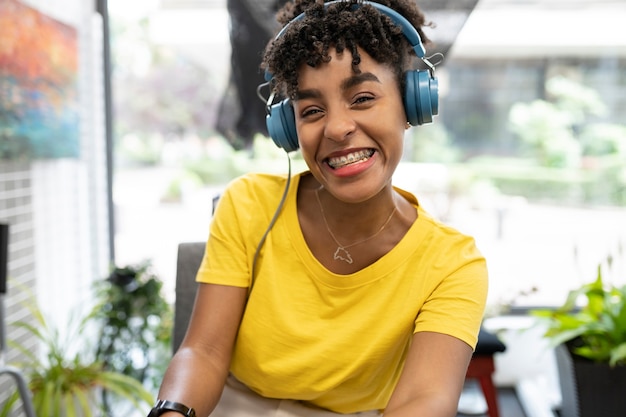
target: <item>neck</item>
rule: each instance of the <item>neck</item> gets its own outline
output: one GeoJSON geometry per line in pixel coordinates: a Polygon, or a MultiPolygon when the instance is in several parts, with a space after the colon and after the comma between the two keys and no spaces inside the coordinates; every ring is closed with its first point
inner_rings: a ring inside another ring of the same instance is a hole
{"type": "Polygon", "coordinates": [[[315,192],[324,219],[331,231],[342,244],[349,244],[360,239],[367,238],[380,231],[381,226],[387,226],[397,209],[393,188],[388,192],[384,191],[372,198],[362,203],[346,203],[337,199],[321,185],[315,192]]]}

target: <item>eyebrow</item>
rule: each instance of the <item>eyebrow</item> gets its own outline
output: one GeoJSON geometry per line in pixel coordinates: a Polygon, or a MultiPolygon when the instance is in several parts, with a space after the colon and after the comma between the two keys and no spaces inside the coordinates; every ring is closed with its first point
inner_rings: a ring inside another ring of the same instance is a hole
{"type": "Polygon", "coordinates": [[[349,78],[344,80],[341,84],[341,89],[344,90],[351,88],[359,84],[369,81],[380,83],[380,80],[374,74],[369,72],[364,73],[356,74],[349,78]]]}
{"type": "MultiPolygon", "coordinates": [[[[381,83],[378,77],[372,73],[368,72],[356,74],[346,79],[341,83],[340,88],[342,90],[346,90],[365,82],[370,81],[381,83]]],[[[312,98],[319,98],[320,96],[319,90],[315,89],[308,89],[306,90],[300,90],[296,91],[295,96],[295,100],[298,100],[312,98]]]]}

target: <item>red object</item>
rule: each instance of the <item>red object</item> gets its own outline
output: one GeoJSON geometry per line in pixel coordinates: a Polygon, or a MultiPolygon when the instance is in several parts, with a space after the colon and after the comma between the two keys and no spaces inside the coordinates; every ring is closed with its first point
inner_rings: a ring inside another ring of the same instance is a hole
{"type": "Polygon", "coordinates": [[[492,353],[485,355],[475,355],[471,360],[467,371],[466,378],[478,380],[484,395],[488,408],[487,413],[489,417],[499,417],[499,413],[497,397],[497,391],[493,382],[492,375],[495,371],[494,361],[492,353]]]}

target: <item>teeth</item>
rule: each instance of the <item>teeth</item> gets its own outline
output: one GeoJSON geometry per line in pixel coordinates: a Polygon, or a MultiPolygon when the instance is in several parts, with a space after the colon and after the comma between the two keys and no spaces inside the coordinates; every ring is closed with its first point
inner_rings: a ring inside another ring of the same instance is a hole
{"type": "Polygon", "coordinates": [[[352,153],[339,157],[329,158],[328,163],[332,168],[337,168],[345,166],[351,164],[355,163],[362,162],[368,159],[373,155],[374,151],[370,149],[352,153]]]}

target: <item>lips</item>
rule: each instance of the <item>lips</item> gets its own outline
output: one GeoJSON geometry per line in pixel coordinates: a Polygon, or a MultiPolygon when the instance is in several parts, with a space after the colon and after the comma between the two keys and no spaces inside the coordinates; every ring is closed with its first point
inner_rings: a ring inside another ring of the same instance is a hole
{"type": "Polygon", "coordinates": [[[344,155],[336,157],[332,157],[327,159],[327,163],[331,168],[336,169],[344,167],[350,165],[365,162],[376,152],[372,149],[365,149],[358,151],[354,152],[344,155]]]}

